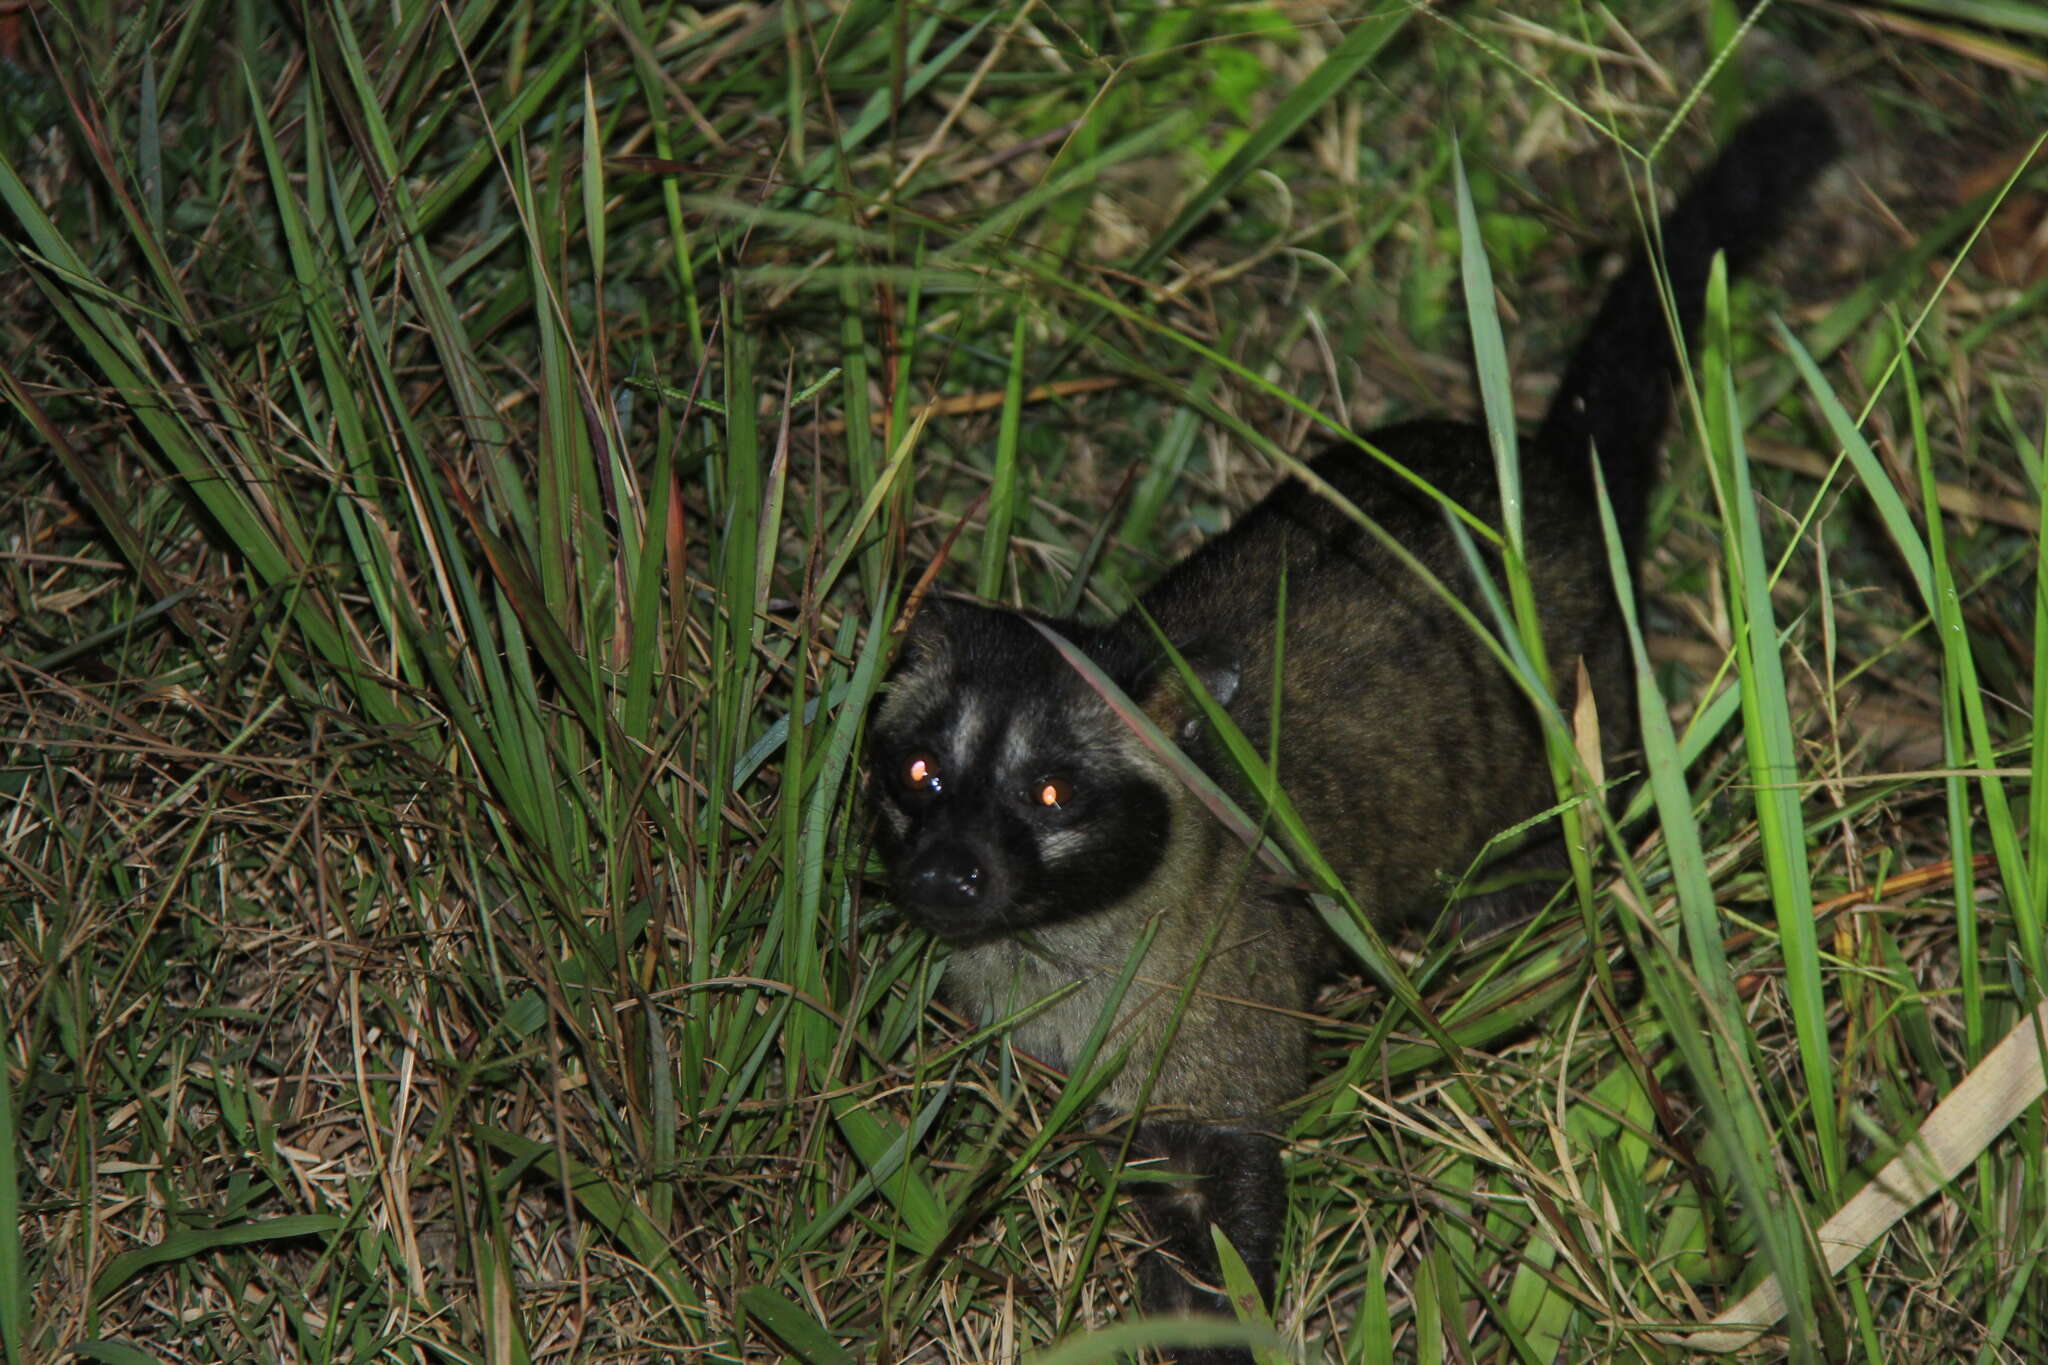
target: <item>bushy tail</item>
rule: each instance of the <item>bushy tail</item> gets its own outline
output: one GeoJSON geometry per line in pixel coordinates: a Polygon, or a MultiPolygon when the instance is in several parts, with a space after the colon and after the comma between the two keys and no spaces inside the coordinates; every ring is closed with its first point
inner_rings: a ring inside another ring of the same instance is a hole
{"type": "MultiPolygon", "coordinates": [[[[1639,536],[1677,371],[1677,357],[1651,258],[1641,249],[1610,290],[1565,374],[1537,436],[1538,457],[1581,470],[1589,442],[1596,444],[1619,524],[1632,542],[1639,536]]],[[[1835,121],[1818,98],[1797,95],[1770,106],[1744,124],[1661,224],[1661,246],[1682,333],[1689,341],[1697,333],[1712,256],[1724,251],[1731,276],[1744,270],[1774,241],[1803,203],[1806,189],[1842,150],[1835,121]]]]}

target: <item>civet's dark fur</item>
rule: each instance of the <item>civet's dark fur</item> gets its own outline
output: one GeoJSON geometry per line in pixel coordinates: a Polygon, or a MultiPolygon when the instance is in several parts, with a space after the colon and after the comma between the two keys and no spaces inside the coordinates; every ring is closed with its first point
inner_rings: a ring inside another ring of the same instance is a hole
{"type": "MultiPolygon", "coordinates": [[[[952,946],[944,987],[954,1002],[984,1018],[1004,1018],[1069,987],[1075,990],[1014,1028],[1015,1044],[1058,1065],[1071,1062],[1103,1012],[1136,941],[1151,926],[1156,937],[1119,1009],[1110,1049],[1128,1044],[1130,1060],[1100,1097],[1110,1110],[1129,1114],[1157,1063],[1137,1144],[1186,1180],[1143,1183],[1140,1201],[1167,1254],[1148,1267],[1147,1307],[1222,1310],[1209,1225],[1221,1227],[1269,1294],[1286,1195],[1271,1118],[1305,1081],[1306,1009],[1329,955],[1319,922],[1297,894],[1278,888],[1022,615],[935,601],[925,606],[873,718],[870,757],[881,847],[903,912],[952,946]]],[[[1527,700],[1428,588],[1313,491],[1291,480],[1164,576],[1132,611],[1107,626],[1058,625],[1249,811],[1256,801],[1160,650],[1146,614],[1174,641],[1247,737],[1268,733],[1277,596],[1284,572],[1287,607],[1277,772],[1321,850],[1363,906],[1385,922],[1430,911],[1491,837],[1555,800],[1538,727],[1527,700]]],[[[1549,659],[1567,694],[1583,658],[1611,749],[1633,742],[1632,688],[1592,490],[1588,445],[1595,445],[1624,533],[1638,538],[1677,365],[1653,270],[1640,254],[1610,291],[1523,460],[1524,518],[1549,659]]],[[[1837,152],[1832,122],[1815,99],[1782,102],[1744,127],[1661,228],[1681,329],[1693,331],[1714,251],[1739,271],[1775,236],[1807,185],[1837,152]]],[[[1312,467],[1447,582],[1469,594],[1471,580],[1439,507],[1353,448],[1326,452],[1312,467]]],[[[1424,420],[1375,431],[1371,441],[1486,519],[1498,513],[1494,463],[1480,428],[1424,420]]],[[[1244,1360],[1243,1352],[1187,1352],[1181,1360],[1244,1360]]]]}

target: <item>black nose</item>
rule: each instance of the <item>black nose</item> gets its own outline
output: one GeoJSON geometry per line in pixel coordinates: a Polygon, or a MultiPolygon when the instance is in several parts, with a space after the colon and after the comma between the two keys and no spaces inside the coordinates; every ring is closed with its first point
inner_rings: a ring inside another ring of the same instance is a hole
{"type": "Polygon", "coordinates": [[[977,859],[968,848],[955,844],[931,848],[918,858],[905,878],[905,889],[911,899],[921,904],[952,909],[967,909],[976,905],[982,896],[984,873],[977,859]]]}

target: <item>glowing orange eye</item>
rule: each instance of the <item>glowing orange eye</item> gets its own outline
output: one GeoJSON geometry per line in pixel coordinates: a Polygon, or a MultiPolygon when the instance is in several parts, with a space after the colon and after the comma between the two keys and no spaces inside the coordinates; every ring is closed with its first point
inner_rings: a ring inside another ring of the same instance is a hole
{"type": "Polygon", "coordinates": [[[1056,779],[1046,779],[1037,784],[1033,797],[1040,806],[1048,808],[1056,808],[1064,805],[1073,797],[1069,784],[1056,779]]]}
{"type": "Polygon", "coordinates": [[[939,772],[935,761],[930,755],[921,753],[912,756],[907,762],[903,770],[905,782],[912,788],[935,792],[940,789],[939,772]]]}

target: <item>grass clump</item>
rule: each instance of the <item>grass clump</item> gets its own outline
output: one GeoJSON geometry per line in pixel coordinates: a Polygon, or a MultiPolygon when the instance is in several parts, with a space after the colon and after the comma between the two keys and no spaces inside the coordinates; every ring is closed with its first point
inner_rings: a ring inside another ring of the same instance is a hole
{"type": "Polygon", "coordinates": [[[2015,9],[1927,0],[1863,15],[1768,10],[1749,32],[1723,2],[1593,8],[1102,7],[396,4],[82,5],[0,15],[0,476],[7,490],[0,1206],[0,1356],[121,1360],[1002,1360],[1123,1319],[1137,1239],[1064,1081],[932,1007],[937,963],[865,884],[857,751],[905,584],[942,557],[941,582],[1043,610],[1113,610],[1331,425],[1481,409],[1458,274],[1476,244],[1491,258],[1507,349],[1482,377],[1528,418],[1591,305],[1601,253],[1630,239],[1629,175],[1669,182],[1776,83],[1847,78],[1890,161],[1865,168],[1861,202],[1881,241],[1838,278],[1825,221],[1778,276],[1720,301],[1641,569],[1649,784],[1593,858],[1573,904],[1493,939],[1408,944],[1427,1029],[1364,978],[1329,992],[1322,1078],[1295,1116],[1279,1330],[1311,1360],[1680,1360],[1666,1336],[1775,1272],[1793,1309],[1766,1358],[2004,1361],[2048,1357],[2040,1106],[1836,1275],[1814,1239],[2040,1000],[2048,874],[2038,545],[2043,464],[2039,26],[2015,9]]]}

